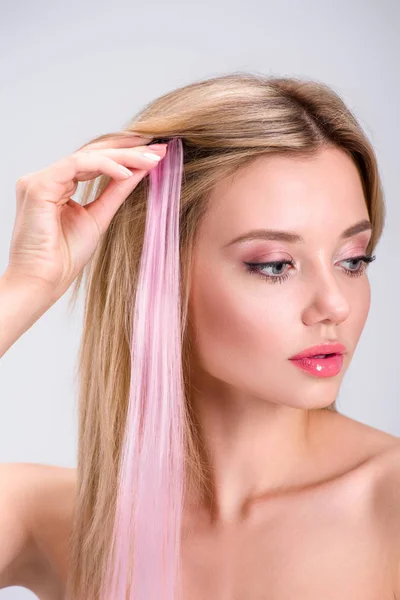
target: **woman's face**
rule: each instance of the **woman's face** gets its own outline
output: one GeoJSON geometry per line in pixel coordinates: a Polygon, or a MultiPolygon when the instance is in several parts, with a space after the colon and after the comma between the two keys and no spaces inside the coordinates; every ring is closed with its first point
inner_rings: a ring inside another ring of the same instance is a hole
{"type": "Polygon", "coordinates": [[[242,393],[283,405],[308,409],[325,407],[334,401],[365,324],[370,305],[370,287],[364,261],[352,262],[351,258],[365,254],[371,234],[370,230],[362,231],[347,239],[340,239],[343,232],[360,221],[369,219],[359,175],[350,158],[338,148],[326,148],[313,158],[260,157],[229,181],[222,182],[213,190],[209,211],[201,224],[194,257],[190,303],[195,335],[196,364],[201,374],[234,393],[242,393]],[[288,358],[311,346],[329,341],[338,341],[348,348],[339,375],[323,378],[314,377],[295,366],[288,358]],[[292,232],[305,239],[302,243],[275,239],[258,239],[229,243],[256,228],[292,232]],[[265,263],[270,261],[293,261],[293,265],[261,266],[258,274],[249,271],[244,262],[265,263]],[[357,269],[362,275],[354,276],[357,269]]]}

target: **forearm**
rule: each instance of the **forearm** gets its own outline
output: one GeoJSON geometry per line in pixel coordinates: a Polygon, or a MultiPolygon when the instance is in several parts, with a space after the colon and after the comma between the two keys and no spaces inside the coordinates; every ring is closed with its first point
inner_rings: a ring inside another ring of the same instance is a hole
{"type": "Polygon", "coordinates": [[[4,273],[0,278],[0,357],[2,357],[18,338],[22,336],[48,309],[54,302],[50,298],[48,293],[41,289],[40,286],[27,282],[18,281],[10,278],[4,273]]]}

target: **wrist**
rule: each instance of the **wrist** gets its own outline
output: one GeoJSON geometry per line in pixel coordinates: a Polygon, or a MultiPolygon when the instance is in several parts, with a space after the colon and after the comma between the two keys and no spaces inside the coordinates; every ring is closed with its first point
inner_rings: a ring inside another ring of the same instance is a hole
{"type": "Polygon", "coordinates": [[[46,306],[53,303],[51,291],[49,286],[35,278],[24,275],[18,275],[7,268],[0,276],[0,291],[10,294],[22,301],[26,300],[34,309],[41,305],[46,306]]]}
{"type": "Polygon", "coordinates": [[[0,276],[0,357],[7,351],[9,347],[31,327],[46,311],[54,302],[47,288],[38,282],[28,278],[19,278],[7,271],[0,276]]]}

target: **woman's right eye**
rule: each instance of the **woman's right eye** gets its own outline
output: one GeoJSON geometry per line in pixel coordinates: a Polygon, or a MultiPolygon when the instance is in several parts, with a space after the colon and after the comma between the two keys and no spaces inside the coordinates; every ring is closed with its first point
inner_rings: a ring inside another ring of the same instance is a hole
{"type": "Polygon", "coordinates": [[[281,283],[289,277],[290,275],[286,273],[282,275],[278,274],[273,275],[269,275],[262,273],[263,270],[270,267],[275,268],[280,268],[283,266],[289,265],[293,266],[294,265],[293,261],[270,261],[272,262],[258,263],[253,263],[245,262],[246,267],[248,272],[258,276],[269,283],[281,283]]]}

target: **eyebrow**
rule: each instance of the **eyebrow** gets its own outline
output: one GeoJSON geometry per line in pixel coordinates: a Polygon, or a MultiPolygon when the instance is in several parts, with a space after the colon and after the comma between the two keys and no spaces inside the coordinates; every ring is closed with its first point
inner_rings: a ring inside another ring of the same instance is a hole
{"type": "MultiPolygon", "coordinates": [[[[237,237],[224,246],[229,246],[236,243],[247,240],[254,240],[258,239],[278,241],[293,243],[304,243],[305,241],[302,236],[294,232],[268,229],[255,229],[237,237]]],[[[372,230],[372,223],[368,220],[365,219],[349,227],[341,234],[339,239],[344,240],[352,237],[361,232],[368,230],[372,230]]]]}

